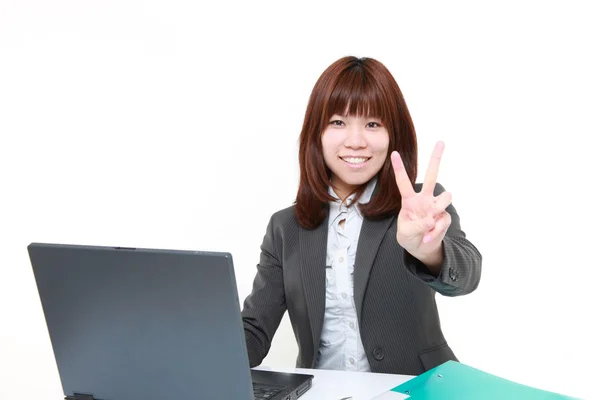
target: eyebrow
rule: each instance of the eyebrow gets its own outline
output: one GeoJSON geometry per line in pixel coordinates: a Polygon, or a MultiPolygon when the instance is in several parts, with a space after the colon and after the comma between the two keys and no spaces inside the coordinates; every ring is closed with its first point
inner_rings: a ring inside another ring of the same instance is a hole
{"type": "Polygon", "coordinates": [[[335,118],[336,116],[340,118],[345,118],[352,117],[363,118],[369,120],[376,120],[382,122],[383,120],[383,118],[379,116],[364,116],[350,115],[348,114],[342,115],[335,113],[328,119],[330,120],[335,118]]]}

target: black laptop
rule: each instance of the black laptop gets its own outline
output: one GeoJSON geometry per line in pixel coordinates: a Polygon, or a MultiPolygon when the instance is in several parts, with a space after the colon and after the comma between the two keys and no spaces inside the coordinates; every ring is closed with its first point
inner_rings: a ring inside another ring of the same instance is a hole
{"type": "Polygon", "coordinates": [[[296,399],[311,387],[313,375],[250,370],[232,259],[229,253],[142,249],[31,243],[28,249],[64,393],[67,400],[130,400],[205,399],[209,400],[296,399]]]}

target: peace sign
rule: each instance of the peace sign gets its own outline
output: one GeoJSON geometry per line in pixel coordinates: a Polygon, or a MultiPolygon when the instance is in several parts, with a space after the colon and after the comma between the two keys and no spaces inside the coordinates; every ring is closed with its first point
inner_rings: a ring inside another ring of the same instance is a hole
{"type": "Polygon", "coordinates": [[[451,224],[451,217],[445,210],[451,202],[451,196],[450,192],[444,192],[437,196],[433,196],[444,146],[444,142],[437,142],[427,169],[421,192],[415,193],[400,156],[397,151],[392,152],[391,158],[396,180],[402,199],[401,207],[398,218],[397,241],[403,248],[417,258],[421,258],[440,251],[442,240],[451,224]]]}

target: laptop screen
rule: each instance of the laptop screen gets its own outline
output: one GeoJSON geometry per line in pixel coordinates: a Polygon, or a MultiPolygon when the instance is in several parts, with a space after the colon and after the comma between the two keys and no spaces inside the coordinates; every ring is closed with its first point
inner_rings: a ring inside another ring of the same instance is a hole
{"type": "Polygon", "coordinates": [[[252,387],[232,258],[229,253],[219,253],[62,245],[33,243],[28,249],[64,392],[68,397],[76,393],[90,394],[99,399],[151,400],[204,398],[209,399],[252,399],[252,387]]]}

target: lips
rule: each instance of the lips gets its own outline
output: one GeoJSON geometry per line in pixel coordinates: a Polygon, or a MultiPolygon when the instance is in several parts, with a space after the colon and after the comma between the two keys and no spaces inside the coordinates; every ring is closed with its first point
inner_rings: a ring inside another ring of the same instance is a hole
{"type": "Polygon", "coordinates": [[[357,168],[361,168],[367,164],[367,163],[370,159],[370,157],[339,157],[344,163],[348,167],[356,169],[357,168]]]}
{"type": "Polygon", "coordinates": [[[351,164],[359,165],[364,163],[368,161],[371,158],[369,157],[339,157],[345,162],[351,164]]]}

